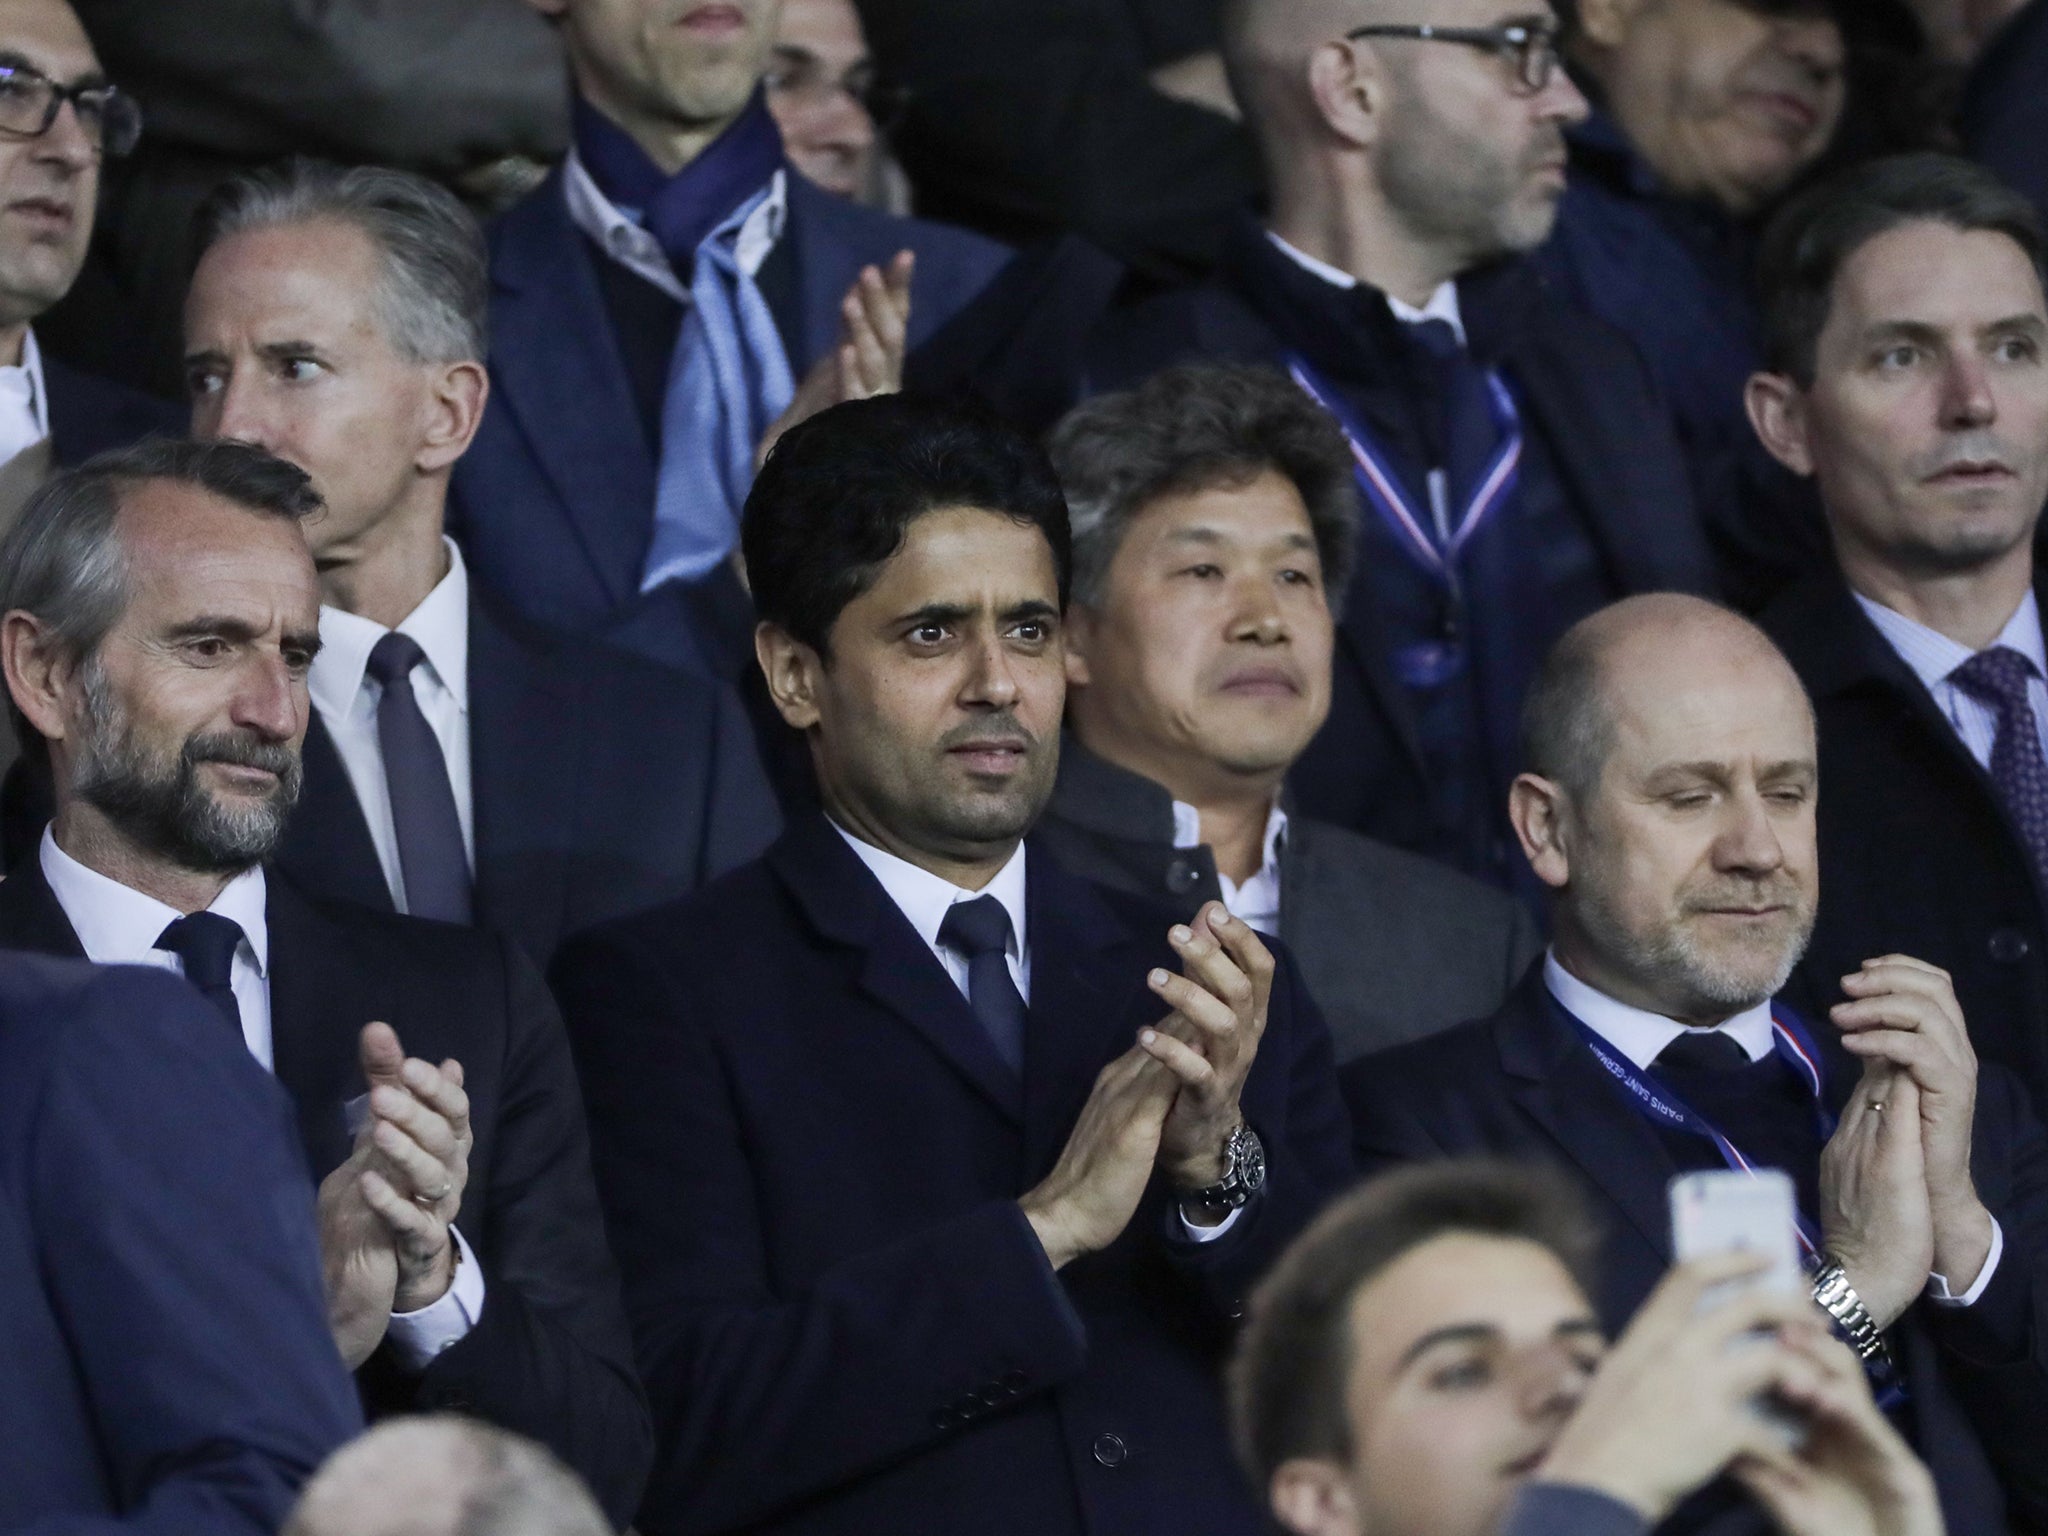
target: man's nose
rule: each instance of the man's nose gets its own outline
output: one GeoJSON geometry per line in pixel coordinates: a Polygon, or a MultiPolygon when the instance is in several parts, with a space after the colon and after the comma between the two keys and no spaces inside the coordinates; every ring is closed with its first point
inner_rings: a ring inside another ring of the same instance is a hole
{"type": "Polygon", "coordinates": [[[77,174],[96,165],[102,154],[98,135],[89,130],[79,117],[75,100],[65,100],[49,128],[36,139],[36,157],[46,163],[56,163],[77,174]]]}
{"type": "Polygon", "coordinates": [[[1808,14],[1787,17],[1779,20],[1775,33],[1775,42],[1778,50],[1802,66],[1816,82],[1826,81],[1841,73],[1846,63],[1846,51],[1839,25],[1831,16],[1808,14]]]}
{"type": "Polygon", "coordinates": [[[966,702],[998,708],[1007,708],[1014,704],[1020,692],[1012,657],[999,636],[992,636],[977,648],[975,664],[968,680],[966,702]]]}
{"type": "Polygon", "coordinates": [[[1783,845],[1761,796],[1751,793],[1732,796],[1729,803],[1728,821],[1715,847],[1715,863],[1721,869],[1766,872],[1780,868],[1784,861],[1783,845]]]}
{"type": "Polygon", "coordinates": [[[238,372],[228,376],[212,394],[201,396],[193,405],[193,429],[195,434],[212,439],[241,441],[274,452],[276,447],[276,425],[261,389],[255,381],[238,372]]]}
{"type": "Polygon", "coordinates": [[[256,654],[243,667],[230,715],[239,728],[255,732],[270,741],[287,741],[297,736],[307,706],[303,680],[279,654],[256,654]]]}
{"type": "Polygon", "coordinates": [[[1954,355],[1947,366],[1943,378],[1942,416],[1944,425],[1954,428],[1976,428],[1989,425],[1997,419],[1998,412],[1989,372],[1982,359],[1972,352],[1964,351],[1954,355]]]}

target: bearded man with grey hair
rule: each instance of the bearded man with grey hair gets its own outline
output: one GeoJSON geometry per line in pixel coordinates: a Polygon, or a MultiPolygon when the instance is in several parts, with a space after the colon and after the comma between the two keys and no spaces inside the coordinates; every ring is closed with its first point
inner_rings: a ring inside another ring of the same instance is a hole
{"type": "MultiPolygon", "coordinates": [[[[1658,594],[1616,604],[1567,631],[1532,688],[1526,722],[1528,770],[1514,782],[1509,814],[1535,874],[1550,891],[1553,944],[1546,962],[1493,1018],[1355,1063],[1344,1077],[1362,1168],[1475,1152],[1558,1162],[1585,1185],[1607,1219],[1600,1315],[1609,1331],[1623,1327],[1671,1261],[1665,1187],[1680,1172],[1778,1167],[1794,1180],[1814,1296],[1862,1358],[1881,1397],[1912,1404],[1911,1431],[1939,1486],[1950,1530],[1994,1532],[2038,1528],[2046,1502],[2037,1449],[2048,1414],[2048,1343],[2029,1322],[2048,1299],[2043,1220],[2048,1218],[2048,1151],[2018,1080],[1976,1060],[1947,973],[1898,953],[1865,959],[1826,1020],[1803,1020],[1777,999],[1810,937],[1817,903],[1815,731],[1811,707],[1789,663],[1754,625],[1700,599],[1658,594]]],[[[1683,1509],[1666,1530],[1765,1531],[1763,1515],[1726,1484],[1683,1509]]]]}
{"type": "Polygon", "coordinates": [[[423,919],[315,899],[266,864],[300,793],[310,671],[321,648],[320,583],[301,523],[321,514],[321,500],[302,470],[246,443],[161,442],[102,456],[44,484],[0,547],[0,658],[13,706],[52,773],[55,812],[34,851],[0,883],[0,946],[104,963],[154,965],[182,975],[212,1006],[201,1011],[269,1071],[293,1105],[318,1226],[329,1330],[371,1416],[459,1407],[542,1440],[596,1486],[619,1522],[631,1516],[649,1458],[650,1433],[592,1181],[583,1111],[560,1020],[540,976],[509,940],[423,919]]]}

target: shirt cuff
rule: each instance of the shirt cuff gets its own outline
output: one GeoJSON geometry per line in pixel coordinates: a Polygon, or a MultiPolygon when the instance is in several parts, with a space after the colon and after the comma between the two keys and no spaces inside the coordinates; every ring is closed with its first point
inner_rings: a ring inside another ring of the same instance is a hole
{"type": "Polygon", "coordinates": [[[1241,1206],[1232,1210],[1216,1225],[1207,1227],[1195,1225],[1188,1220],[1184,1211],[1176,1206],[1176,1218],[1184,1235],[1194,1243],[1205,1244],[1219,1240],[1230,1231],[1244,1213],[1245,1207],[1241,1206]]]}
{"type": "Polygon", "coordinates": [[[442,1298],[414,1312],[392,1314],[387,1336],[401,1363],[414,1372],[423,1371],[437,1356],[466,1336],[478,1323],[484,1306],[486,1289],[482,1268],[458,1228],[449,1228],[458,1252],[452,1283],[442,1298]]]}
{"type": "Polygon", "coordinates": [[[1927,1289],[1930,1299],[1937,1304],[1955,1307],[1970,1307],[1981,1297],[1991,1281],[2002,1257],[2003,1237],[2001,1225],[1993,1217],[1993,1236],[1988,1254],[1975,1280],[1966,1292],[1959,1295],[1954,1294],[1946,1277],[1930,1272],[1927,1289]]]}

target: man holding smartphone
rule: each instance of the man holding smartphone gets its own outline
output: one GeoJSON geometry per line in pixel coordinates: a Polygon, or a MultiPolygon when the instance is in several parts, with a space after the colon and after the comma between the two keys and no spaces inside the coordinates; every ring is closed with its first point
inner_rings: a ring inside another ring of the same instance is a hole
{"type": "MultiPolygon", "coordinates": [[[[1817,903],[1814,726],[1807,699],[1789,665],[1754,625],[1700,600],[1666,595],[1624,601],[1573,627],[1543,667],[1526,713],[1528,771],[1514,783],[1510,813],[1534,872],[1551,892],[1552,953],[1494,1018],[1356,1063],[1345,1079],[1364,1167],[1470,1152],[1562,1160],[1602,1203],[1609,1224],[1599,1301],[1602,1324],[1618,1332],[1669,1263],[1665,1185],[1679,1172],[1777,1167],[1793,1178],[1812,1291],[1935,1473],[1951,1528],[1979,1533],[2034,1527],[2048,1510],[2048,1489],[2033,1451],[2048,1420],[2048,1355],[2030,1321],[2048,1296],[2040,1252],[2048,1155],[2017,1080],[1977,1064],[1946,974],[1907,956],[1872,958],[1842,981],[1847,1000],[1809,1023],[1775,1000],[1806,945],[1817,903]]],[[[1762,1530],[1762,1518],[1725,1482],[1680,1509],[1669,1529],[1762,1530]]]]}

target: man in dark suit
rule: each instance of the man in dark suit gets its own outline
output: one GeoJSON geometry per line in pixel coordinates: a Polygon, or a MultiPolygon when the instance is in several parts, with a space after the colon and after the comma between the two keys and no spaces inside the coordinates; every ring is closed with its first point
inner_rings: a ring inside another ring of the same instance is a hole
{"type": "MultiPolygon", "coordinates": [[[[2048,1420],[2048,1351],[2031,1321],[2048,1297],[2048,1141],[2012,1075],[1977,1063],[1945,972],[1897,952],[1865,960],[1843,984],[1848,998],[1811,1029],[1777,999],[1810,933],[1818,888],[1814,808],[1818,783],[1812,715],[1796,676],[1760,630],[1696,598],[1660,595],[1627,600],[1573,628],[1547,663],[1529,704],[1530,770],[1514,785],[1514,820],[1535,873],[1552,889],[1552,954],[1494,1017],[1353,1064],[1344,1081],[1362,1163],[1369,1167],[1475,1152],[1560,1163],[1588,1190],[1606,1229],[1598,1313],[1611,1332],[1633,1315],[1671,1260],[1666,1185],[1678,1172],[1777,1166],[1793,1179],[1813,1292],[1887,1397],[1909,1406],[1901,1421],[1934,1474],[1951,1530],[1992,1533],[2040,1528],[2048,1497],[2037,1445],[2048,1420]]],[[[1762,1530],[1762,1516],[1724,1483],[1679,1511],[1673,1530],[1762,1530]]]]}
{"type": "Polygon", "coordinates": [[[493,230],[491,371],[497,400],[455,478],[457,532],[482,581],[551,628],[604,632],[647,655],[735,678],[751,667],[751,613],[730,560],[757,452],[782,426],[831,402],[899,386],[904,355],[987,284],[1008,253],[980,237],[855,206],[790,173],[759,85],[773,45],[778,0],[735,0],[675,19],[664,0],[530,0],[558,20],[577,86],[574,148],[565,163],[493,230]]]}
{"type": "Polygon", "coordinates": [[[652,1536],[728,1530],[863,1533],[1256,1532],[1257,1506],[1231,1466],[1214,1371],[1245,1286],[1349,1170],[1326,1033],[1293,968],[1216,903],[1182,927],[1170,912],[1080,883],[1022,841],[1053,788],[1064,687],[1061,628],[1069,535],[1058,484],[1039,449],[978,419],[894,397],[840,406],[791,431],[772,454],[748,503],[744,552],[761,613],[760,663],[776,703],[812,749],[826,811],[797,822],[765,858],[686,900],[571,941],[554,968],[590,1100],[599,1179],[657,1423],[657,1468],[638,1524],[652,1536]]]}
{"type": "Polygon", "coordinates": [[[263,867],[298,788],[310,662],[320,646],[318,580],[298,522],[320,506],[304,472],[247,444],[166,442],[138,447],[50,481],[0,548],[0,649],[14,706],[45,743],[55,768],[56,812],[35,859],[0,883],[0,944],[103,961],[160,964],[183,972],[290,1095],[317,1193],[330,1329],[372,1415],[453,1407],[546,1441],[589,1479],[623,1521],[644,1478],[648,1431],[591,1179],[579,1097],[561,1025],[539,976],[509,941],[411,917],[315,901],[263,867]]]}
{"type": "Polygon", "coordinates": [[[506,612],[473,583],[442,526],[448,480],[484,413],[484,253],[473,223],[449,193],[401,171],[341,171],[303,164],[229,184],[218,198],[188,307],[188,364],[198,433],[255,442],[307,470],[327,507],[306,529],[323,585],[322,650],[311,671],[305,793],[277,853],[277,865],[314,893],[492,928],[518,939],[543,968],[565,933],[681,895],[765,849],[781,825],[744,712],[729,687],[576,640],[552,636],[506,612]],[[299,348],[324,387],[308,391],[282,360],[299,348]],[[395,683],[386,655],[398,646],[413,666],[395,683]],[[432,731],[417,761],[406,724],[432,731]]]}
{"type": "Polygon", "coordinates": [[[1302,811],[1504,884],[1522,880],[1501,808],[1513,771],[1520,698],[1540,654],[1574,620],[1623,593],[1662,588],[1705,590],[1711,570],[1679,454],[1638,360],[1617,333],[1558,301],[1517,257],[1548,235],[1561,187],[1562,131],[1586,106],[1557,63],[1548,15],[1512,26],[1490,50],[1415,34],[1415,26],[1462,24],[1467,8],[1422,6],[1398,26],[1356,0],[1254,0],[1235,8],[1226,44],[1236,90],[1265,155],[1274,193],[1267,220],[1238,227],[1215,285],[1161,298],[1113,321],[1098,338],[1095,384],[1123,382],[1190,354],[1277,363],[1336,414],[1352,439],[1364,503],[1360,558],[1344,612],[1329,721],[1290,779],[1302,811]]]}
{"type": "Polygon", "coordinates": [[[1075,579],[1068,619],[1068,727],[1055,794],[1034,836],[1072,872],[1176,907],[1186,920],[1216,899],[1254,929],[1285,941],[1330,1026],[1339,1062],[1493,1011],[1540,949],[1533,919],[1514,898],[1433,862],[1300,814],[1282,795],[1283,778],[1327,717],[1337,614],[1349,584],[1357,517],[1351,458],[1337,426],[1285,376],[1267,369],[1203,364],[1167,370],[1132,391],[1098,397],[1075,410],[1055,433],[1050,450],[1073,516],[1075,579]]]}
{"type": "Polygon", "coordinates": [[[174,981],[133,968],[111,971],[16,954],[0,959],[0,1360],[0,1529],[89,1533],[215,1532],[270,1536],[320,1461],[360,1427],[360,1413],[326,1328],[312,1218],[287,1102],[209,1006],[174,981]]]}
{"type": "Polygon", "coordinates": [[[2048,94],[2042,87],[2048,80],[2048,4],[2041,0],[1988,0],[1972,9],[1975,34],[1967,40],[1979,50],[1965,86],[1960,112],[1960,132],[1969,152],[2030,197],[2048,217],[2048,154],[2042,150],[2048,135],[2048,94]]]}
{"type": "Polygon", "coordinates": [[[1816,707],[1824,783],[1818,831],[1828,897],[1800,972],[1800,1001],[1819,1008],[1839,997],[1839,981],[1870,949],[1909,951],[1950,972],[1979,1054],[2016,1072],[2045,1106],[2048,1102],[2048,793],[2036,779],[2048,716],[2048,659],[2036,590],[2035,539],[2048,486],[2048,244],[2030,202],[1969,162],[1925,156],[1862,167],[1789,207],[1770,235],[1766,273],[1771,364],[1749,387],[1758,435],[1788,466],[1818,482],[1834,538],[1835,567],[1787,591],[1762,619],[1802,676],[1816,707]]]}

